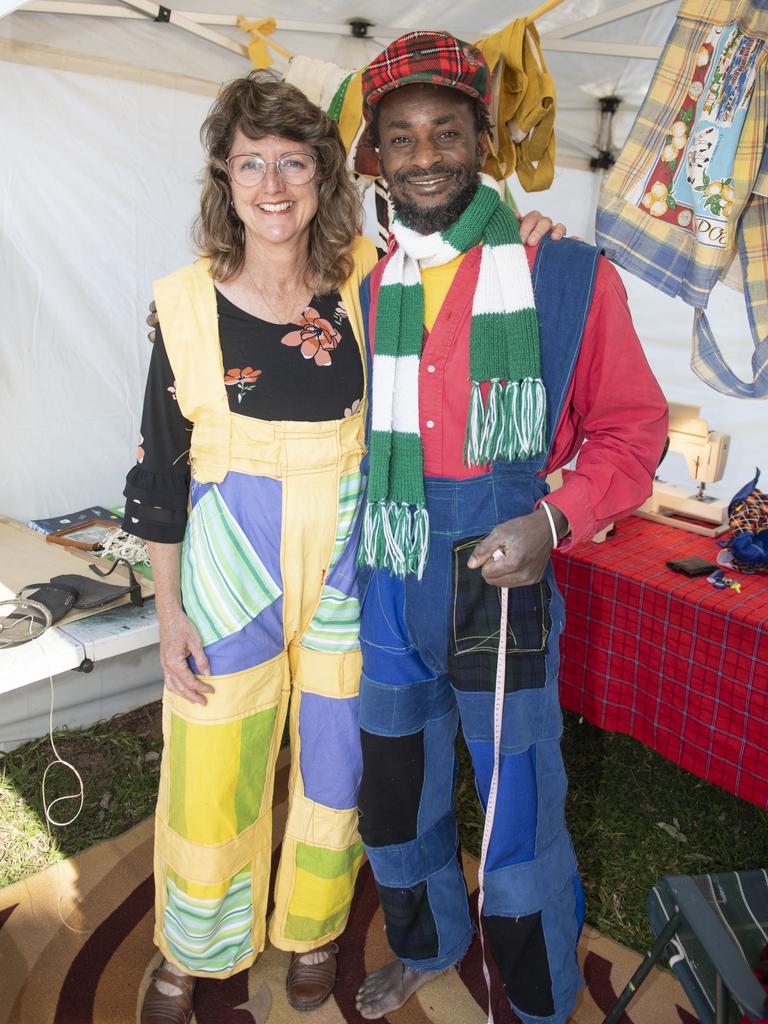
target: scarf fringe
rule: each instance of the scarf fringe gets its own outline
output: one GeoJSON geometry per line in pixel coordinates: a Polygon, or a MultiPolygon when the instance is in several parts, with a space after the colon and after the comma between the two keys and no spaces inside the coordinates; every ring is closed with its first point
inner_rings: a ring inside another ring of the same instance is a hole
{"type": "Polygon", "coordinates": [[[465,441],[465,464],[469,466],[487,465],[497,459],[508,461],[524,460],[544,451],[546,428],[546,392],[541,378],[528,378],[521,381],[511,381],[503,385],[497,378],[492,379],[487,401],[484,405],[479,382],[473,380],[465,441]]]}
{"type": "Polygon", "coordinates": [[[393,501],[369,502],[365,509],[362,531],[362,541],[358,556],[359,563],[373,568],[389,570],[392,574],[403,578],[412,572],[421,580],[427,562],[429,551],[429,516],[425,506],[413,506],[393,501]]]}
{"type": "Polygon", "coordinates": [[[481,445],[484,429],[484,419],[485,415],[481,390],[479,382],[472,382],[464,450],[464,461],[468,466],[481,464],[481,445]]]}

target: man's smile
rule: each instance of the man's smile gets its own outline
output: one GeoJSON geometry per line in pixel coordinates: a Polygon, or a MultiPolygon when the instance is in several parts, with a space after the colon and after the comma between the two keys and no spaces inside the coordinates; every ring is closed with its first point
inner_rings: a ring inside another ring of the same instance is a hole
{"type": "Polygon", "coordinates": [[[454,177],[454,175],[446,174],[441,174],[428,177],[420,177],[408,179],[408,184],[412,187],[432,187],[450,180],[454,177]]]}

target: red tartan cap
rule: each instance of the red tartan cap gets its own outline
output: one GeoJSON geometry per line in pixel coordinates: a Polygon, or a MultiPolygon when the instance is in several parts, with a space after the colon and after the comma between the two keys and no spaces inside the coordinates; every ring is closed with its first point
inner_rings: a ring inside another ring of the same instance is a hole
{"type": "Polygon", "coordinates": [[[405,34],[393,42],[362,71],[363,111],[366,120],[371,121],[375,107],[384,95],[401,86],[417,83],[429,84],[457,89],[489,106],[490,100],[490,73],[486,60],[477,48],[445,32],[429,31],[418,31],[405,34]]]}

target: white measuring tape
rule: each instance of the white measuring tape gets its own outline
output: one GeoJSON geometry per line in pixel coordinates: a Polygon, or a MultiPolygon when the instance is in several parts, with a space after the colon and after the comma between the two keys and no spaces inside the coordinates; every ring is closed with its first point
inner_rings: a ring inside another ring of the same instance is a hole
{"type": "MultiPolygon", "coordinates": [[[[487,803],[478,874],[479,891],[478,900],[478,927],[481,945],[483,973],[488,995],[488,1007],[487,1024],[494,1024],[491,996],[491,982],[487,964],[482,922],[482,914],[484,899],[484,882],[485,866],[493,825],[498,789],[500,749],[505,687],[507,636],[508,588],[500,588],[501,611],[500,616],[499,646],[495,682],[494,709],[494,761],[487,803]]],[[[501,553],[494,552],[492,557],[497,561],[501,553]]]]}

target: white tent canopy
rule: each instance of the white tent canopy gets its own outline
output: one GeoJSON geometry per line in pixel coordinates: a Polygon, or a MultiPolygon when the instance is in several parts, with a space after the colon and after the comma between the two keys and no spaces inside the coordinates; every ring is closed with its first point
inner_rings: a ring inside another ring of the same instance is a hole
{"type": "MultiPolygon", "coordinates": [[[[169,23],[152,20],[157,6],[147,0],[97,3],[33,0],[0,18],[0,126],[4,150],[0,166],[0,241],[2,332],[0,347],[0,435],[4,440],[0,472],[0,512],[22,520],[67,512],[94,503],[118,503],[126,471],[133,462],[146,369],[151,351],[143,325],[153,279],[190,260],[188,228],[196,208],[201,154],[197,130],[220,83],[250,70],[243,48],[249,37],[236,27],[237,15],[277,19],[273,40],[284,50],[358,68],[401,31],[438,26],[473,41],[532,10],[518,0],[434,4],[392,1],[385,6],[386,25],[378,24],[379,9],[333,0],[299,0],[271,9],[260,0],[244,11],[229,0],[186,0],[169,23]],[[347,24],[352,18],[372,21],[367,38],[356,38],[347,24]]],[[[591,239],[599,175],[587,169],[599,133],[598,97],[615,94],[623,99],[614,123],[614,143],[620,144],[646,91],[659,51],[673,23],[677,4],[662,0],[635,0],[623,3],[566,0],[537,21],[547,62],[558,87],[558,171],[551,191],[529,197],[510,182],[522,209],[534,206],[567,223],[570,232],[591,239]]],[[[624,274],[641,341],[669,399],[700,405],[711,426],[734,436],[726,477],[712,492],[726,498],[749,478],[761,455],[760,404],[720,396],[697,380],[688,367],[692,310],[624,274]]],[[[710,319],[728,360],[743,377],[748,377],[751,343],[742,295],[720,284],[712,297],[710,319]]],[[[664,476],[684,483],[688,471],[670,458],[664,476]]]]}

